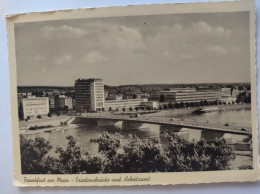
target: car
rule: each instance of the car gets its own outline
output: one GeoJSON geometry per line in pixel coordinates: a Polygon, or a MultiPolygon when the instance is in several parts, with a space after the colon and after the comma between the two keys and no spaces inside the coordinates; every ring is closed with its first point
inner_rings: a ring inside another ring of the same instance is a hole
{"type": "Polygon", "coordinates": [[[230,126],[229,123],[227,123],[223,126],[230,126]]]}
{"type": "Polygon", "coordinates": [[[242,129],[241,127],[241,131],[248,131],[248,129],[243,127],[242,129]]]}
{"type": "Polygon", "coordinates": [[[175,121],[175,119],[173,118],[171,118],[170,121],[175,121]]]}

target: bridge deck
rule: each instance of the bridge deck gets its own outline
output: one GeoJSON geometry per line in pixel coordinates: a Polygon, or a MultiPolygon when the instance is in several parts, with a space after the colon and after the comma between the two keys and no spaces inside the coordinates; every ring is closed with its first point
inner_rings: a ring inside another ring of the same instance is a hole
{"type": "Polygon", "coordinates": [[[191,129],[200,130],[219,132],[232,134],[245,135],[250,135],[251,133],[251,127],[245,126],[240,126],[234,125],[226,126],[222,123],[213,123],[203,122],[195,120],[189,119],[176,119],[172,120],[169,118],[145,116],[136,117],[132,118],[128,116],[114,115],[105,116],[99,115],[101,116],[79,116],[83,118],[94,119],[110,120],[117,121],[132,121],[151,124],[162,125],[173,126],[187,128],[191,129]],[[245,127],[248,131],[244,131],[240,130],[245,127]]]}

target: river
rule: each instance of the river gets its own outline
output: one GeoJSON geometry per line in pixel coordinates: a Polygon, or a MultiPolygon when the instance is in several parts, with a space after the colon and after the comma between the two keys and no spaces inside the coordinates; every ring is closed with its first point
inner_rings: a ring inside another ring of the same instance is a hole
{"type": "MultiPolygon", "coordinates": [[[[98,155],[98,146],[96,143],[92,143],[91,140],[97,138],[100,133],[107,131],[114,137],[116,133],[120,134],[123,142],[126,141],[129,135],[133,134],[137,136],[142,139],[148,139],[146,138],[156,137],[160,139],[162,143],[166,143],[167,139],[165,134],[160,132],[163,130],[157,125],[153,125],[145,124],[141,129],[128,131],[122,131],[120,126],[99,127],[94,125],[84,125],[80,124],[82,125],[77,125],[77,127],[73,129],[69,129],[61,131],[52,131],[47,133],[35,134],[27,135],[27,137],[32,138],[39,136],[43,137],[51,142],[54,147],[53,154],[56,146],[61,146],[65,148],[67,144],[66,136],[71,135],[75,136],[80,146],[86,151],[93,155],[98,155]]],[[[187,119],[194,119],[200,121],[227,123],[225,122],[240,124],[246,126],[251,126],[251,109],[241,109],[239,110],[233,110],[222,112],[214,112],[202,114],[199,115],[190,113],[181,116],[182,118],[187,119]]],[[[233,142],[242,141],[245,136],[241,135],[232,135],[232,140],[233,142]]],[[[196,135],[197,130],[187,129],[187,130],[191,136],[196,135]]],[[[166,116],[162,114],[161,116],[172,118],[171,113],[166,116]]],[[[227,134],[226,138],[230,138],[231,136],[227,134]]]]}

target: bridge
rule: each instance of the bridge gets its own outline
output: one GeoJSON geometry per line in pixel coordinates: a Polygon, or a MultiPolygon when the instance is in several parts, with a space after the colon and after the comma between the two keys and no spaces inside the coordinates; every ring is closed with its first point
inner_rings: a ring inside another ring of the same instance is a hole
{"type": "MultiPolygon", "coordinates": [[[[105,126],[114,125],[117,123],[122,121],[127,124],[134,124],[137,129],[139,124],[140,127],[143,123],[150,124],[158,125],[171,128],[171,127],[180,128],[184,128],[203,131],[210,132],[214,132],[240,135],[247,135],[247,136],[251,134],[251,127],[238,125],[235,123],[231,123],[227,125],[226,123],[214,122],[201,121],[193,119],[186,119],[176,118],[172,119],[170,118],[158,117],[150,115],[144,115],[137,117],[131,117],[128,115],[123,115],[109,114],[105,115],[101,114],[87,114],[89,115],[80,116],[78,117],[83,118],[89,120],[93,120],[97,121],[99,127],[100,126],[105,126]]],[[[132,128],[128,126],[129,130],[130,129],[132,128]]]]}

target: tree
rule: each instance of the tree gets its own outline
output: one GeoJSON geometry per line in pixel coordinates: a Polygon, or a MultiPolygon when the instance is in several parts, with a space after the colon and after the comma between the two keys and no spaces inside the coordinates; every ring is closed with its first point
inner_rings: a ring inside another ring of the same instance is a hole
{"type": "Polygon", "coordinates": [[[175,108],[173,106],[173,103],[171,101],[168,105],[169,108],[171,109],[175,108]]]}
{"type": "Polygon", "coordinates": [[[195,102],[195,107],[199,107],[200,106],[200,102],[195,102]]]}
{"type": "Polygon", "coordinates": [[[195,107],[195,103],[193,102],[191,102],[190,105],[190,107],[195,107]]]}
{"type": "Polygon", "coordinates": [[[185,102],[185,107],[190,107],[190,103],[189,102],[185,102]]]}
{"type": "Polygon", "coordinates": [[[50,172],[49,164],[48,164],[46,155],[52,148],[52,146],[49,141],[48,141],[41,137],[37,137],[33,140],[31,139],[27,139],[22,135],[20,135],[20,141],[21,161],[21,166],[22,174],[46,174],[50,172]]]}
{"type": "Polygon", "coordinates": [[[180,107],[179,103],[176,103],[175,102],[174,107],[178,109],[179,107],[180,109],[180,107]]]}
{"type": "Polygon", "coordinates": [[[39,91],[38,96],[41,97],[44,95],[43,92],[44,91],[39,91]]]}
{"type": "Polygon", "coordinates": [[[168,147],[163,147],[155,137],[148,140],[141,140],[137,137],[130,134],[126,144],[122,146],[119,137],[112,137],[107,133],[103,133],[97,141],[99,145],[99,152],[105,156],[103,171],[105,173],[120,173],[143,172],[172,172],[193,171],[222,170],[229,169],[229,161],[234,158],[231,147],[227,145],[226,141],[223,139],[210,144],[203,140],[196,142],[188,142],[172,134],[169,135],[169,142],[168,147]],[[118,152],[119,148],[123,148],[123,151],[118,152]]]}
{"type": "Polygon", "coordinates": [[[37,115],[37,118],[40,119],[43,117],[41,115],[37,115]]]}
{"type": "Polygon", "coordinates": [[[22,103],[19,104],[18,112],[19,120],[24,120],[24,115],[23,110],[22,103]]]}
{"type": "Polygon", "coordinates": [[[236,99],[236,103],[240,103],[240,100],[238,99],[236,99]]]}
{"type": "Polygon", "coordinates": [[[69,111],[69,108],[66,104],[63,109],[65,111],[69,111]]]}
{"type": "Polygon", "coordinates": [[[135,107],[135,110],[138,111],[139,109],[139,107],[135,107]]]}
{"type": "MultiPolygon", "coordinates": [[[[87,165],[90,163],[88,162],[93,163],[93,161],[88,161],[82,156],[84,155],[82,148],[77,144],[77,142],[73,136],[67,136],[66,138],[68,141],[68,145],[66,149],[61,148],[63,147],[58,147],[55,152],[59,154],[58,161],[57,169],[59,169],[61,174],[73,174],[86,173],[89,171],[89,167],[91,167],[87,165]]],[[[94,170],[99,172],[101,169],[97,170],[94,170]]],[[[86,155],[88,156],[88,154],[85,154],[86,155]]],[[[93,165],[90,166],[93,167],[93,165]]]]}
{"type": "Polygon", "coordinates": [[[47,116],[50,117],[52,116],[50,111],[47,116]]]}
{"type": "Polygon", "coordinates": [[[103,132],[95,141],[98,145],[98,152],[102,155],[93,157],[89,153],[85,153],[73,136],[67,136],[68,143],[66,148],[58,147],[56,150],[57,157],[53,157],[47,156],[52,147],[50,142],[41,137],[37,137],[33,140],[27,139],[21,134],[20,138],[22,174],[61,174],[110,173],[167,172],[205,171],[214,170],[224,170],[229,169],[229,163],[234,157],[231,147],[226,143],[225,139],[218,139],[214,142],[208,143],[204,140],[189,142],[176,136],[174,132],[168,131],[168,145],[163,146],[157,138],[153,138],[142,140],[134,135],[129,135],[124,144],[121,144],[121,135],[112,136],[107,132],[103,132]]]}
{"type": "Polygon", "coordinates": [[[133,111],[133,108],[131,107],[129,107],[129,111],[133,111]]]}
{"type": "Polygon", "coordinates": [[[181,101],[180,106],[180,108],[185,108],[185,105],[183,101],[181,101]]]}

